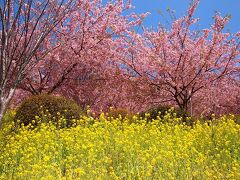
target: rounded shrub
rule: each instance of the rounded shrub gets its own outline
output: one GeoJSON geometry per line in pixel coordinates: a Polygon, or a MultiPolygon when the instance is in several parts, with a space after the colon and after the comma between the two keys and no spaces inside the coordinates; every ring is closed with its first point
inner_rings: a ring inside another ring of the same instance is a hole
{"type": "Polygon", "coordinates": [[[113,117],[115,119],[121,117],[122,119],[127,118],[127,119],[131,119],[131,118],[133,115],[131,112],[126,109],[122,108],[118,108],[114,109],[111,108],[109,112],[108,111],[108,116],[111,117],[113,117]]]}
{"type": "Polygon", "coordinates": [[[162,119],[167,113],[171,113],[169,114],[172,115],[176,114],[176,117],[181,117],[182,114],[180,110],[176,109],[171,108],[173,107],[167,106],[156,106],[158,107],[153,107],[147,110],[140,113],[140,117],[145,117],[149,120],[156,119],[154,120],[158,119],[158,117],[162,119]]]}
{"type": "Polygon", "coordinates": [[[15,120],[20,122],[20,124],[29,125],[30,123],[33,125],[37,125],[41,122],[48,122],[50,121],[57,124],[62,123],[61,126],[71,126],[73,123],[73,119],[78,119],[82,113],[81,109],[80,108],[74,101],[66,99],[67,98],[62,97],[45,94],[40,94],[42,95],[33,96],[23,101],[17,109],[16,113],[15,120]]]}

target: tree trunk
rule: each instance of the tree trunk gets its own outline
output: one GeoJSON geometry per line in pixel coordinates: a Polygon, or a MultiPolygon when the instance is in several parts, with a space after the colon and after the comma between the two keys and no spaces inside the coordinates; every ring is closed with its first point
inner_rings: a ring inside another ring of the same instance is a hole
{"type": "Polygon", "coordinates": [[[12,88],[11,90],[10,88],[8,95],[5,97],[4,95],[0,96],[0,125],[1,127],[3,117],[5,112],[7,108],[9,103],[13,96],[15,91],[16,90],[12,88]]]}
{"type": "Polygon", "coordinates": [[[187,102],[185,98],[179,105],[181,115],[183,122],[187,123],[187,118],[189,115],[188,100],[187,102]]]}
{"type": "Polygon", "coordinates": [[[0,125],[1,127],[3,117],[6,109],[6,105],[4,105],[4,104],[1,100],[0,105],[0,125]]]}

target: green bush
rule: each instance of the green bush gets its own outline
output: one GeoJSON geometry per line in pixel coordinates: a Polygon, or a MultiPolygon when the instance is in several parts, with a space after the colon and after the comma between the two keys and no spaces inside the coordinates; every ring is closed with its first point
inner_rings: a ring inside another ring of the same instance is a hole
{"type": "Polygon", "coordinates": [[[176,117],[181,117],[181,113],[182,114],[180,110],[172,108],[173,107],[167,106],[156,106],[158,107],[153,107],[147,110],[140,113],[140,117],[146,118],[151,121],[153,119],[158,119],[158,117],[162,119],[168,112],[169,114],[173,116],[175,113],[176,117]]]}
{"type": "Polygon", "coordinates": [[[8,125],[12,125],[10,124],[14,123],[14,119],[16,112],[14,109],[8,109],[5,113],[3,117],[2,121],[0,125],[0,130],[1,130],[8,126],[8,125]]]}
{"type": "Polygon", "coordinates": [[[115,109],[110,109],[109,113],[108,111],[108,116],[111,117],[116,118],[114,119],[121,117],[122,119],[126,118],[131,119],[131,118],[133,115],[131,112],[126,109],[122,108],[117,108],[115,109]]]}
{"type": "Polygon", "coordinates": [[[67,126],[71,126],[73,121],[71,120],[75,119],[79,119],[82,112],[79,106],[73,101],[66,99],[63,97],[54,96],[52,95],[43,94],[41,95],[33,96],[27,99],[21,103],[16,112],[15,121],[19,121],[21,123],[19,124],[29,125],[30,123],[33,125],[37,125],[41,122],[47,122],[51,121],[58,124],[62,120],[66,121],[61,125],[67,126]]]}

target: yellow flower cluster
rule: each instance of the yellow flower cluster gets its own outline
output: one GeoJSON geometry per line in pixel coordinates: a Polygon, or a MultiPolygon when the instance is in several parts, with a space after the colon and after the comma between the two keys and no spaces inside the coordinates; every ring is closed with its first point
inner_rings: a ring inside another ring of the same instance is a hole
{"type": "MultiPolygon", "coordinates": [[[[106,117],[102,114],[97,120],[90,117],[82,117],[73,127],[60,129],[50,123],[44,124],[36,128],[22,127],[10,132],[8,131],[11,125],[6,126],[0,133],[0,179],[240,179],[240,126],[233,121],[230,117],[217,120],[207,123],[197,123],[192,127],[182,124],[177,123],[160,123],[159,119],[148,123],[143,119],[134,116],[131,121],[127,119],[123,120],[106,117]]],[[[168,116],[164,118],[172,118],[173,122],[175,117],[168,116]]]]}

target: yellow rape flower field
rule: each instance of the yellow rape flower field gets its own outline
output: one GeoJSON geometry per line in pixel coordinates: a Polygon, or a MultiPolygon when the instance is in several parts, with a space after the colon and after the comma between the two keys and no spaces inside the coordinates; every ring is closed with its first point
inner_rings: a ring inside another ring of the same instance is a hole
{"type": "Polygon", "coordinates": [[[179,119],[175,117],[168,116],[164,117],[166,123],[162,123],[159,119],[146,123],[146,119],[139,118],[135,116],[131,119],[111,118],[107,117],[102,114],[98,120],[91,117],[82,117],[82,119],[77,121],[73,127],[60,129],[50,123],[44,124],[36,128],[23,126],[12,131],[13,125],[7,125],[0,131],[0,179],[100,179],[240,179],[240,125],[234,122],[231,117],[223,117],[207,123],[202,123],[198,122],[193,126],[189,126],[177,123],[179,119]]]}

